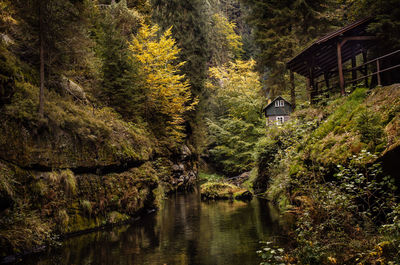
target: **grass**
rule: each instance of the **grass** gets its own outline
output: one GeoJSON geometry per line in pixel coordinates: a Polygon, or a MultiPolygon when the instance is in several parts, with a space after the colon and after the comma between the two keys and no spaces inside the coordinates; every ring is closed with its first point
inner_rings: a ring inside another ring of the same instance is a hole
{"type": "Polygon", "coordinates": [[[66,193],[71,195],[75,195],[77,190],[77,186],[76,179],[73,172],[70,170],[64,170],[60,172],[60,175],[64,184],[64,189],[66,193]]]}
{"type": "Polygon", "coordinates": [[[368,88],[358,88],[350,95],[346,98],[340,98],[329,104],[336,107],[335,111],[330,115],[328,119],[321,124],[314,134],[314,138],[321,139],[328,135],[331,132],[335,132],[337,133],[346,131],[353,119],[356,114],[359,107],[363,102],[367,96],[368,88]]]}
{"type": "Polygon", "coordinates": [[[202,172],[200,172],[198,177],[200,181],[217,182],[223,181],[224,179],[224,177],[220,175],[216,174],[210,174],[202,172]]]}

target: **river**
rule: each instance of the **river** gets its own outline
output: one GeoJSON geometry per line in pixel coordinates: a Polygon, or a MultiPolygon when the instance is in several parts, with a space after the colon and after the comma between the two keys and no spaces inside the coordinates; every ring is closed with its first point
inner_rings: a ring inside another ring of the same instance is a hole
{"type": "Polygon", "coordinates": [[[261,247],[259,240],[269,241],[279,237],[282,233],[282,219],[279,214],[266,200],[255,198],[250,202],[238,202],[220,201],[202,202],[197,191],[191,193],[174,195],[165,200],[162,207],[158,212],[146,216],[134,223],[73,237],[64,241],[62,247],[43,253],[33,255],[25,258],[18,264],[35,264],[39,265],[100,264],[139,265],[149,264],[154,265],[174,264],[185,265],[192,264],[197,265],[236,265],[259,264],[260,260],[256,253],[261,247]]]}

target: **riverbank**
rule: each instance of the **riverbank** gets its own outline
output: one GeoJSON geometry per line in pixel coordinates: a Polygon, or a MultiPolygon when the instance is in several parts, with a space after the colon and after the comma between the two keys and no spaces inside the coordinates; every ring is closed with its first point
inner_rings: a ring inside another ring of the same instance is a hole
{"type": "Polygon", "coordinates": [[[398,223],[399,211],[399,172],[393,169],[393,159],[399,151],[400,113],[400,84],[386,87],[380,87],[370,90],[366,88],[359,88],[346,97],[329,100],[326,105],[310,107],[292,113],[292,121],[279,127],[269,128],[266,137],[260,141],[260,150],[258,164],[258,176],[254,184],[255,190],[265,191],[266,196],[283,210],[297,214],[294,232],[295,247],[285,252],[286,262],[304,264],[374,264],[378,262],[397,265],[400,251],[398,245],[400,234],[398,223]]]}
{"type": "Polygon", "coordinates": [[[89,260],[93,263],[104,263],[111,264],[117,260],[125,264],[189,264],[209,265],[214,263],[235,265],[240,264],[257,264],[261,261],[256,252],[260,247],[259,241],[280,238],[285,232],[285,221],[274,207],[266,201],[254,198],[251,202],[229,201],[201,201],[199,191],[196,186],[193,192],[172,194],[163,200],[159,211],[145,216],[133,223],[73,237],[64,241],[62,246],[54,248],[49,252],[44,252],[32,255],[22,261],[27,265],[40,264],[44,265],[57,263],[61,265],[74,264],[80,264],[89,260]]]}
{"type": "MultiPolygon", "coordinates": [[[[77,100],[70,95],[57,93],[53,91],[47,91],[43,115],[37,112],[39,89],[28,75],[24,78],[17,76],[12,88],[12,96],[10,102],[0,106],[0,182],[0,257],[28,252],[44,245],[56,244],[59,238],[67,235],[125,222],[145,212],[157,209],[165,193],[188,189],[193,185],[197,174],[197,166],[193,149],[186,143],[168,151],[145,124],[125,121],[114,109],[106,107],[94,107],[90,101],[77,100]]],[[[2,54],[7,62],[1,61],[2,65],[8,69],[26,74],[30,68],[18,60],[14,54],[5,50],[2,54]]]]}

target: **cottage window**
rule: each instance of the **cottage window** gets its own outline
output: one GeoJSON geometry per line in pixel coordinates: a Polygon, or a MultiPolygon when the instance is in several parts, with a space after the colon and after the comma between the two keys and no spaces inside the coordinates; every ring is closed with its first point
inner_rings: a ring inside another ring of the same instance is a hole
{"type": "Polygon", "coordinates": [[[284,105],[284,100],[279,100],[275,101],[275,107],[283,107],[284,105]]]}
{"type": "Polygon", "coordinates": [[[284,123],[284,117],[282,116],[277,116],[276,118],[276,122],[279,126],[280,125],[284,123]]]}

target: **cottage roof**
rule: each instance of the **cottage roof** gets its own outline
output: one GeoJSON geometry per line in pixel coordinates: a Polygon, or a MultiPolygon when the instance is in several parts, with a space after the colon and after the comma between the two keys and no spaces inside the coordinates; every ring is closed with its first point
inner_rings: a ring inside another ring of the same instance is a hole
{"type": "Polygon", "coordinates": [[[269,107],[273,105],[276,100],[284,100],[285,102],[286,103],[290,105],[291,107],[292,105],[292,104],[284,98],[281,96],[277,96],[274,100],[270,101],[272,102],[270,103],[265,107],[263,109],[264,113],[265,111],[268,107],[269,107]]]}

